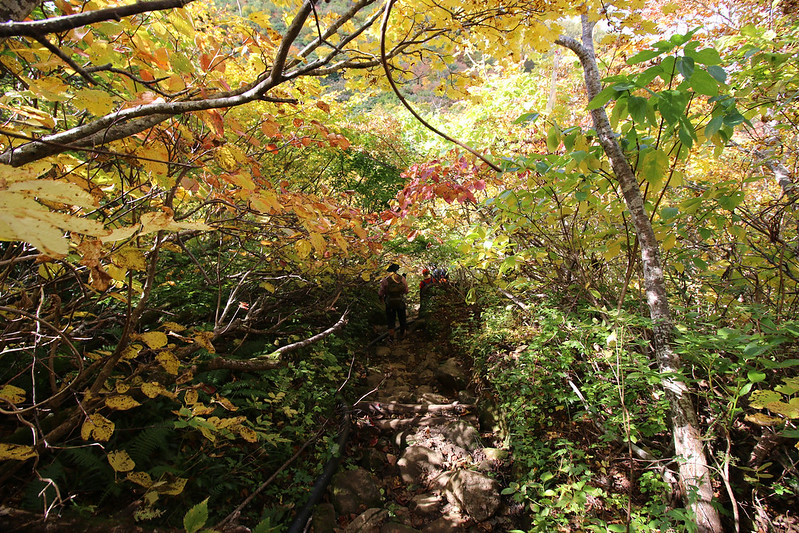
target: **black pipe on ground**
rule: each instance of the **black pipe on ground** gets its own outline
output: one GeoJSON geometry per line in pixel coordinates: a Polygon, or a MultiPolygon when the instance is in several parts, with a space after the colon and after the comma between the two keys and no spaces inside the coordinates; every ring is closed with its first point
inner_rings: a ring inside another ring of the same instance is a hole
{"type": "Polygon", "coordinates": [[[339,401],[343,411],[342,421],[343,427],[337,442],[338,448],[335,454],[328,461],[322,473],[316,481],[312,489],[308,500],[303,508],[299,511],[288,530],[288,533],[303,533],[306,529],[307,524],[311,517],[315,506],[319,503],[330,481],[337,470],[344,452],[345,447],[349,439],[351,430],[350,415],[351,417],[350,408],[340,397],[339,401]]]}

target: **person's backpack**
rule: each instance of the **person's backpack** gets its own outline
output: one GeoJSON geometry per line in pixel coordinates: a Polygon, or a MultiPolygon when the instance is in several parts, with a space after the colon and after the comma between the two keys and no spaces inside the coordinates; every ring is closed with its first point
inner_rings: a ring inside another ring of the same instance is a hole
{"type": "Polygon", "coordinates": [[[396,281],[393,275],[388,278],[386,290],[386,301],[389,306],[394,307],[401,307],[404,303],[405,286],[402,280],[396,281]]]}

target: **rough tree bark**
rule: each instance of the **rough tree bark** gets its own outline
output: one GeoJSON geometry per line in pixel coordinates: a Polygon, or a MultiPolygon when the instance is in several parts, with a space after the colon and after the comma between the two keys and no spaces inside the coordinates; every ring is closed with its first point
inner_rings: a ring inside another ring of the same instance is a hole
{"type": "MultiPolygon", "coordinates": [[[[673,325],[667,296],[659,246],[645,208],[636,177],[613,133],[604,106],[590,112],[599,140],[621,187],[640,245],[647,299],[653,326],[655,356],[661,373],[661,380],[670,408],[673,435],[684,502],[694,514],[698,530],[703,533],[723,531],[718,512],[712,505],[713,491],[709,469],[690,392],[685,382],[677,377],[682,368],[681,360],[672,348],[673,325]]],[[[589,102],[602,89],[593,43],[594,24],[583,14],[582,21],[582,42],[570,37],[561,36],[556,43],[573,51],[578,57],[583,67],[587,95],[589,102]]]]}

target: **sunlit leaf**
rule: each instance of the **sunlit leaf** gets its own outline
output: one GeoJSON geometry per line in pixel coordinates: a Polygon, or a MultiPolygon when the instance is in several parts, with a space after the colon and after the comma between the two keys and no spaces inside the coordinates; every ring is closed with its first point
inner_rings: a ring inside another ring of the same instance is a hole
{"type": "Polygon", "coordinates": [[[38,454],[33,446],[7,443],[0,443],[0,461],[10,460],[23,461],[38,456],[38,454]]]}
{"type": "Polygon", "coordinates": [[[115,427],[114,423],[98,413],[93,414],[88,416],[81,427],[81,438],[87,441],[93,439],[102,442],[107,442],[113,434],[115,427]]]}
{"type": "Polygon", "coordinates": [[[111,409],[116,410],[128,410],[140,406],[140,402],[129,396],[123,395],[115,396],[109,397],[105,399],[105,405],[111,409]]]}
{"type": "Polygon", "coordinates": [[[112,451],[108,453],[107,459],[112,468],[117,472],[131,472],[135,467],[135,463],[125,450],[120,450],[116,451],[112,451]]]}
{"type": "Polygon", "coordinates": [[[0,398],[9,402],[13,404],[19,404],[25,401],[26,396],[26,392],[24,389],[8,384],[0,386],[0,398]]]}

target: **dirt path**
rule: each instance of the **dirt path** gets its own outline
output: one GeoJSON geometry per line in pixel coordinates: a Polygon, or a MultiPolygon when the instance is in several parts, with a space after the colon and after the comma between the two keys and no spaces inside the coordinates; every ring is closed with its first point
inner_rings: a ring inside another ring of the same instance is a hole
{"type": "Polygon", "coordinates": [[[510,463],[496,436],[479,421],[477,402],[469,387],[471,373],[467,362],[450,353],[442,353],[446,348],[423,332],[416,332],[403,341],[375,347],[366,364],[363,385],[368,395],[354,407],[354,436],[347,449],[347,459],[329,487],[329,502],[317,507],[311,531],[318,533],[395,533],[498,532],[516,529],[517,510],[501,493],[506,483],[510,463]]]}

